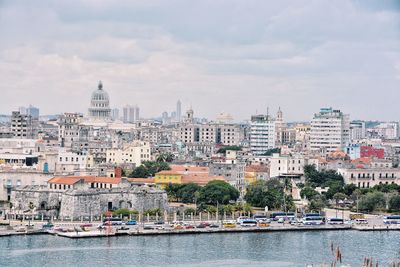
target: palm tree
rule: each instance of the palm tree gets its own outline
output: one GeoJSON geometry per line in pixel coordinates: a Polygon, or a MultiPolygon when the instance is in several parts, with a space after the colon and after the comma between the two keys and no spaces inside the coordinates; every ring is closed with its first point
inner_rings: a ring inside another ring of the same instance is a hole
{"type": "Polygon", "coordinates": [[[333,199],[335,200],[336,206],[335,205],[336,213],[336,219],[337,217],[338,210],[337,207],[338,209],[338,204],[339,200],[345,200],[347,197],[347,195],[343,193],[338,192],[333,195],[333,199]]]}

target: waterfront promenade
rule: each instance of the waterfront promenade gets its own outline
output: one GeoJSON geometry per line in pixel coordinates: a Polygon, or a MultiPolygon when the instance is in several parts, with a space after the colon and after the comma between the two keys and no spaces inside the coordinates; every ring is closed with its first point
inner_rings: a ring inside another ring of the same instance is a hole
{"type": "Polygon", "coordinates": [[[19,235],[48,234],[71,238],[108,237],[126,235],[132,236],[153,235],[169,235],[192,234],[242,233],[251,232],[268,233],[266,232],[309,231],[340,231],[347,230],[370,231],[400,231],[400,226],[394,225],[385,225],[377,221],[373,224],[363,225],[348,224],[336,225],[315,225],[307,226],[300,224],[284,224],[273,222],[268,227],[245,227],[238,225],[231,228],[224,227],[221,222],[213,221],[208,221],[214,227],[197,227],[196,222],[185,222],[186,226],[178,229],[172,224],[165,224],[159,225],[150,222],[132,226],[112,226],[99,229],[100,223],[87,223],[83,224],[79,222],[73,223],[67,222],[54,223],[54,227],[49,230],[42,229],[43,223],[36,222],[29,226],[16,222],[12,222],[11,226],[0,226],[0,237],[4,236],[19,235]]]}

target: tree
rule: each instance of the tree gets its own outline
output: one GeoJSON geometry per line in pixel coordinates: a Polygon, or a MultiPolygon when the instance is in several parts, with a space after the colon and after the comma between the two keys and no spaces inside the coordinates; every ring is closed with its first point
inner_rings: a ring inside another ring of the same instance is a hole
{"type": "Polygon", "coordinates": [[[396,194],[398,195],[394,195],[390,198],[389,203],[389,207],[390,211],[392,211],[396,212],[400,211],[400,195],[396,194]]]}
{"type": "Polygon", "coordinates": [[[178,193],[182,186],[181,184],[174,184],[170,183],[166,185],[165,190],[167,194],[169,201],[180,201],[179,197],[179,193],[178,193]]]}
{"type": "Polygon", "coordinates": [[[351,196],[353,193],[357,188],[358,187],[354,184],[346,184],[343,188],[343,193],[347,195],[347,196],[351,196]]]}
{"type": "Polygon", "coordinates": [[[277,209],[284,208],[288,208],[293,207],[293,200],[291,196],[289,198],[285,193],[285,185],[277,179],[272,179],[268,181],[258,181],[253,184],[249,186],[247,192],[245,196],[245,200],[250,204],[255,207],[263,207],[267,206],[271,209],[277,209]]]}
{"type": "Polygon", "coordinates": [[[227,214],[231,214],[235,211],[235,207],[233,205],[229,204],[228,205],[224,205],[223,207],[223,211],[227,214]]]}
{"type": "Polygon", "coordinates": [[[180,200],[181,202],[186,203],[195,203],[196,201],[196,193],[201,190],[201,187],[198,185],[194,183],[190,183],[182,185],[181,186],[177,192],[177,196],[180,200]]]}
{"type": "Polygon", "coordinates": [[[169,163],[173,161],[175,157],[172,153],[166,152],[168,153],[162,153],[157,157],[156,162],[167,162],[169,163]]]}
{"type": "Polygon", "coordinates": [[[310,201],[314,199],[318,194],[319,196],[319,194],[316,190],[311,187],[307,186],[308,187],[304,187],[300,192],[300,196],[303,198],[305,198],[310,201]]]}
{"type": "Polygon", "coordinates": [[[363,195],[359,201],[358,206],[359,206],[359,210],[369,212],[371,212],[378,209],[382,209],[384,208],[386,203],[384,194],[381,192],[374,191],[376,192],[370,192],[365,195],[363,195]]]}
{"type": "Polygon", "coordinates": [[[319,198],[316,198],[310,201],[310,202],[308,206],[308,211],[312,212],[313,211],[320,211],[326,206],[324,202],[321,198],[317,197],[319,198]]]}
{"type": "MultiPolygon", "coordinates": [[[[342,188],[344,185],[344,180],[342,176],[340,174],[333,170],[326,170],[320,171],[316,170],[316,169],[315,165],[305,165],[304,170],[304,174],[306,178],[306,183],[311,186],[314,187],[329,187],[333,184],[340,185],[342,188]]],[[[334,192],[332,195],[333,196],[334,192]]]]}
{"type": "Polygon", "coordinates": [[[329,185],[329,188],[327,192],[326,193],[326,197],[329,199],[334,199],[334,195],[336,195],[338,193],[344,194],[343,185],[340,181],[331,181],[329,185]]]}
{"type": "Polygon", "coordinates": [[[149,177],[149,173],[147,169],[143,166],[138,166],[140,167],[135,168],[129,176],[131,178],[145,178],[149,177]]]}
{"type": "Polygon", "coordinates": [[[158,172],[165,170],[170,170],[169,164],[167,162],[163,162],[145,161],[139,167],[135,168],[129,176],[129,177],[134,178],[143,178],[152,177],[158,172]]]}
{"type": "Polygon", "coordinates": [[[239,191],[228,183],[218,180],[214,180],[207,183],[208,184],[201,189],[199,196],[198,203],[204,203],[210,205],[215,205],[218,203],[222,205],[227,204],[231,201],[236,201],[239,196],[239,191]]]}
{"type": "Polygon", "coordinates": [[[192,208],[188,207],[190,208],[186,208],[184,212],[186,213],[184,214],[189,214],[187,215],[191,214],[195,215],[196,213],[196,209],[192,208]]]}

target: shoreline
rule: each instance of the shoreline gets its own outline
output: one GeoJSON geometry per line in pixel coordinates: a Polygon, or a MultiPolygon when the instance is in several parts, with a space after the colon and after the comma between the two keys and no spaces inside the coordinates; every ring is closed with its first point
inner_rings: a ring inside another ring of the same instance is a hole
{"type": "Polygon", "coordinates": [[[257,233],[280,232],[325,231],[347,231],[351,230],[356,231],[400,231],[400,227],[369,227],[361,226],[363,227],[348,225],[338,225],[334,226],[328,225],[330,226],[299,226],[277,227],[256,228],[251,227],[247,228],[223,228],[181,229],[163,229],[145,230],[141,229],[123,230],[113,230],[113,232],[109,233],[97,230],[84,232],[66,232],[35,230],[24,232],[12,232],[12,231],[1,233],[0,231],[0,238],[4,237],[26,235],[51,235],[74,239],[79,238],[98,238],[124,236],[147,236],[166,235],[211,234],[238,233],[257,233]]]}

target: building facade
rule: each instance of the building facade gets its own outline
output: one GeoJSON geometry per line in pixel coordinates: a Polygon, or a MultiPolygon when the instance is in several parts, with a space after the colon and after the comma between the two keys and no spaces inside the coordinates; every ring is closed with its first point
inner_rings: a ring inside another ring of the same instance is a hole
{"type": "Polygon", "coordinates": [[[98,89],[96,90],[92,93],[90,106],[88,110],[88,114],[91,119],[98,120],[107,120],[111,119],[111,115],[110,102],[108,94],[104,89],[103,91],[103,86],[101,82],[99,82],[98,89]]]}
{"type": "Polygon", "coordinates": [[[122,149],[108,149],[107,151],[106,162],[112,164],[117,165],[129,163],[127,164],[133,164],[137,167],[141,165],[145,161],[151,161],[151,148],[149,142],[143,141],[135,140],[122,149]]]}
{"type": "Polygon", "coordinates": [[[261,155],[265,153],[270,149],[274,148],[276,145],[276,126],[275,121],[268,115],[255,115],[251,117],[250,128],[250,149],[253,155],[261,155]]]}
{"type": "Polygon", "coordinates": [[[350,139],[350,132],[349,115],[345,114],[339,110],[335,110],[331,108],[321,108],[319,113],[315,114],[311,122],[310,139],[310,150],[316,152],[320,153],[325,154],[335,151],[339,149],[342,150],[349,143],[350,139]]]}

